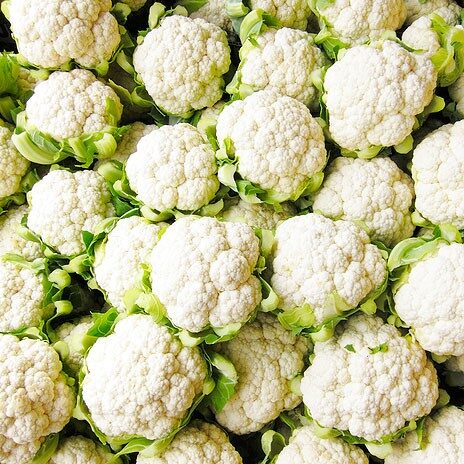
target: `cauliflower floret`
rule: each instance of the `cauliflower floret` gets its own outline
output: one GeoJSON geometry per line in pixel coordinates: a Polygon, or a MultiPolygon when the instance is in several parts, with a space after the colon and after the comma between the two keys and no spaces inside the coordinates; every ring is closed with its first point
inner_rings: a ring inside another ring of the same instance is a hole
{"type": "Polygon", "coordinates": [[[46,244],[54,248],[64,255],[71,256],[84,251],[84,244],[82,238],[82,231],[93,232],[96,226],[104,219],[114,214],[114,210],[111,200],[111,196],[104,179],[97,173],[89,170],[72,173],[65,170],[53,170],[37,183],[28,194],[30,209],[26,225],[34,232],[39,235],[46,244]]]}
{"type": "Polygon", "coordinates": [[[372,240],[378,240],[390,246],[412,236],[414,229],[411,219],[410,211],[414,197],[413,181],[389,158],[376,158],[369,160],[339,157],[334,160],[326,171],[326,177],[321,189],[316,193],[314,198],[313,209],[330,218],[348,220],[365,224],[372,240]]]}
{"type": "Polygon", "coordinates": [[[464,114],[464,74],[462,74],[453,84],[448,87],[449,94],[451,98],[456,104],[456,110],[463,118],[464,114]]]}
{"type": "Polygon", "coordinates": [[[0,436],[0,462],[10,464],[21,464],[28,463],[33,460],[33,459],[40,447],[43,440],[42,439],[29,443],[19,444],[12,440],[1,435],[0,436]]]}
{"type": "Polygon", "coordinates": [[[395,327],[385,323],[380,317],[358,314],[337,326],[335,336],[326,342],[315,344],[313,364],[305,371],[301,386],[304,404],[309,408],[311,416],[322,426],[348,432],[355,436],[371,441],[380,440],[385,436],[396,432],[408,422],[429,414],[438,399],[438,383],[436,371],[426,354],[418,344],[403,337],[395,327]]]}
{"type": "Polygon", "coordinates": [[[462,439],[464,432],[464,411],[454,406],[448,406],[441,409],[426,419],[424,426],[423,442],[424,444],[423,449],[419,448],[417,440],[417,434],[413,432],[408,433],[404,439],[392,444],[394,450],[385,459],[385,464],[455,464],[464,462],[464,443],[462,439]]]}
{"type": "Polygon", "coordinates": [[[137,464],[237,464],[242,464],[242,459],[238,453],[231,444],[226,434],[216,426],[205,422],[193,421],[185,428],[180,431],[169,446],[161,455],[149,458],[138,455],[137,460],[137,464]]]}
{"type": "Polygon", "coordinates": [[[49,79],[38,84],[32,97],[27,101],[25,110],[29,125],[36,128],[40,131],[51,136],[59,141],[106,130],[113,125],[115,117],[119,122],[122,112],[122,107],[119,98],[112,88],[99,81],[90,71],[77,69],[69,72],[53,72],[49,79]],[[117,114],[111,113],[108,109],[107,100],[112,101],[117,114]]]}
{"type": "Polygon", "coordinates": [[[271,280],[273,288],[280,298],[280,309],[287,310],[309,304],[314,314],[316,326],[339,314],[330,304],[331,297],[337,294],[349,308],[354,308],[371,292],[380,287],[386,277],[386,263],[379,249],[369,242],[369,238],[366,232],[351,222],[343,221],[333,221],[317,214],[308,214],[288,219],[276,227],[273,255],[270,262],[273,273],[271,280]]]}
{"type": "Polygon", "coordinates": [[[464,354],[464,332],[460,329],[464,315],[464,277],[462,270],[464,263],[464,244],[454,243],[450,245],[442,245],[432,254],[412,265],[408,278],[394,295],[395,309],[399,317],[409,326],[413,328],[415,337],[424,349],[443,356],[459,356],[464,354]]]}
{"type": "Polygon", "coordinates": [[[261,299],[260,281],[252,274],[259,258],[259,241],[252,228],[245,224],[226,222],[220,222],[213,218],[189,216],[178,220],[166,230],[150,256],[152,289],[166,309],[167,315],[174,325],[193,332],[198,332],[209,327],[220,328],[233,324],[246,322],[254,312],[261,299]]]}
{"type": "Polygon", "coordinates": [[[229,16],[227,15],[226,6],[227,0],[206,0],[206,3],[197,10],[190,15],[191,18],[201,18],[219,27],[224,30],[229,34],[232,34],[234,30],[233,29],[232,22],[229,16]]]}
{"type": "Polygon", "coordinates": [[[290,444],[283,449],[276,460],[276,464],[312,464],[317,462],[319,464],[368,464],[368,458],[361,449],[353,445],[347,443],[340,438],[332,438],[324,439],[318,438],[315,434],[312,426],[306,426],[295,430],[290,440],[290,444]]]}
{"type": "Polygon", "coordinates": [[[127,177],[131,187],[137,194],[137,198],[149,207],[159,211],[175,208],[181,210],[194,211],[207,204],[212,200],[220,185],[216,175],[217,167],[214,149],[197,129],[189,124],[181,123],[172,126],[166,125],[145,136],[139,141],[136,152],[129,157],[126,166],[127,177]]]}
{"type": "Polygon", "coordinates": [[[185,347],[164,327],[157,325],[151,316],[138,314],[126,317],[116,324],[114,332],[107,337],[99,338],[89,351],[86,358],[88,372],[83,381],[83,398],[97,427],[109,437],[115,437],[136,435],[155,440],[166,436],[178,426],[195,400],[203,392],[203,384],[207,374],[207,368],[198,348],[185,347]]]}
{"type": "Polygon", "coordinates": [[[11,27],[20,53],[31,63],[37,66],[47,68],[58,68],[68,64],[72,60],[85,67],[94,68],[111,58],[120,41],[120,37],[117,20],[110,13],[112,6],[111,0],[42,0],[38,2],[27,0],[10,0],[9,8],[11,27]]]}
{"type": "MultiPolygon", "coordinates": [[[[406,25],[409,25],[421,17],[428,15],[435,12],[442,15],[444,11],[448,11],[450,15],[459,16],[461,8],[457,4],[455,1],[451,0],[404,0],[407,10],[407,14],[406,25]]],[[[445,21],[449,18],[444,17],[445,21]]]]}
{"type": "Polygon", "coordinates": [[[148,92],[155,102],[163,111],[175,115],[183,115],[215,104],[222,96],[224,83],[223,76],[228,70],[230,65],[230,52],[226,33],[218,27],[200,18],[194,19],[178,15],[173,15],[162,20],[160,26],[149,32],[141,45],[137,47],[134,53],[134,66],[143,81],[148,92]]]}
{"type": "Polygon", "coordinates": [[[275,317],[264,313],[259,313],[255,321],[244,326],[235,338],[218,346],[218,351],[227,357],[233,363],[238,375],[238,382],[235,393],[229,400],[222,411],[215,415],[218,423],[235,433],[240,435],[258,431],[266,424],[278,417],[281,411],[294,409],[301,401],[301,397],[292,391],[292,382],[304,368],[304,359],[309,347],[309,342],[306,338],[294,335],[289,331],[285,330],[275,317]]]}
{"type": "Polygon", "coordinates": [[[280,201],[298,198],[310,178],[322,170],[325,165],[327,156],[324,139],[323,131],[306,106],[293,98],[281,96],[274,90],[265,90],[254,93],[243,100],[235,101],[223,109],[218,118],[216,129],[217,137],[220,147],[225,149],[227,140],[231,142],[233,154],[238,160],[237,171],[242,178],[251,182],[277,196],[280,201]]]}
{"type": "Polygon", "coordinates": [[[168,225],[163,223],[153,224],[138,216],[133,216],[118,221],[114,229],[108,234],[107,241],[97,249],[94,270],[97,283],[107,294],[109,302],[122,312],[126,309],[123,300],[126,292],[137,284],[142,274],[141,265],[148,261],[150,253],[158,241],[160,232],[168,225]]]}
{"type": "Polygon", "coordinates": [[[464,121],[460,121],[453,124],[444,125],[424,138],[414,151],[412,162],[412,174],[415,184],[416,201],[415,206],[419,213],[434,224],[449,223],[460,229],[464,228],[464,203],[462,199],[464,194],[464,152],[463,148],[464,140],[464,121]]]}
{"type": "Polygon", "coordinates": [[[249,0],[250,8],[254,10],[261,9],[278,19],[281,25],[282,26],[297,29],[306,30],[311,13],[309,3],[305,0],[249,0]]]}
{"type": "Polygon", "coordinates": [[[415,116],[421,113],[432,100],[437,81],[437,73],[431,61],[423,55],[411,53],[395,42],[385,41],[373,46],[362,45],[348,49],[341,59],[328,69],[324,83],[326,102],[330,117],[329,128],[334,141],[347,150],[363,150],[373,146],[393,146],[401,143],[411,132],[416,121],[415,116]]]}

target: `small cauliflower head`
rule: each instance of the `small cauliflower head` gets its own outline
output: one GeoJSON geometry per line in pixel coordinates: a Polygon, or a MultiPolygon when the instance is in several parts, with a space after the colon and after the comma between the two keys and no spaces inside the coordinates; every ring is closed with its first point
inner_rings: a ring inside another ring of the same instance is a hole
{"type": "Polygon", "coordinates": [[[250,0],[249,5],[252,10],[260,9],[273,16],[279,20],[281,26],[297,29],[306,30],[308,25],[308,21],[311,15],[311,11],[309,6],[309,2],[302,0],[250,0]]]}
{"type": "Polygon", "coordinates": [[[325,180],[320,190],[316,193],[314,198],[313,209],[334,220],[339,219],[348,220],[365,225],[372,240],[377,240],[389,246],[393,246],[400,241],[412,236],[414,229],[411,218],[411,210],[414,197],[413,181],[389,158],[376,158],[369,160],[340,157],[334,160],[326,171],[325,180]]]}
{"type": "Polygon", "coordinates": [[[304,404],[308,407],[312,418],[324,427],[347,431],[351,434],[369,441],[381,440],[385,436],[396,433],[410,421],[418,419],[430,413],[438,398],[438,383],[436,371],[423,349],[414,341],[404,338],[395,327],[385,323],[380,317],[357,314],[337,326],[334,337],[323,343],[314,343],[314,358],[310,367],[305,371],[301,386],[304,404]]]}
{"type": "Polygon", "coordinates": [[[265,425],[278,417],[282,411],[294,409],[301,401],[301,396],[296,393],[292,385],[304,368],[304,358],[310,346],[308,338],[294,335],[285,329],[274,316],[260,312],[256,319],[243,327],[235,338],[227,342],[219,344],[217,350],[231,361],[237,371],[238,381],[234,395],[228,401],[221,412],[216,414],[216,419],[218,423],[234,433],[240,435],[258,431],[265,425]]]}
{"type": "Polygon", "coordinates": [[[83,398],[96,425],[104,434],[111,438],[136,435],[152,440],[163,438],[178,427],[195,400],[202,394],[204,381],[207,375],[207,368],[198,348],[184,347],[178,339],[165,327],[157,325],[151,316],[138,314],[126,317],[116,324],[115,330],[111,335],[98,339],[89,351],[86,358],[87,373],[82,384],[83,398]]]}
{"type": "Polygon", "coordinates": [[[323,132],[320,126],[304,104],[288,96],[281,96],[274,90],[264,90],[252,94],[243,100],[235,101],[223,109],[218,118],[216,132],[219,145],[222,149],[233,150],[232,154],[237,160],[237,173],[244,179],[263,189],[280,201],[295,200],[302,194],[311,177],[320,172],[324,168],[327,156],[323,132]]]}
{"type": "Polygon", "coordinates": [[[173,15],[162,20],[160,25],[148,33],[144,39],[143,43],[136,48],[133,59],[135,70],[140,76],[148,92],[158,107],[164,112],[174,115],[185,115],[197,110],[214,105],[222,97],[224,81],[223,76],[228,70],[230,65],[230,50],[227,40],[227,34],[219,27],[200,18],[194,19],[178,15],[173,15]]]}
{"type": "Polygon", "coordinates": [[[95,278],[98,284],[107,294],[107,300],[121,312],[125,311],[124,298],[125,294],[138,283],[143,273],[141,266],[149,260],[150,253],[158,241],[160,234],[167,225],[163,223],[153,224],[141,217],[134,216],[124,219],[120,219],[113,230],[109,233],[105,242],[97,248],[94,267],[95,278]]]}
{"type": "Polygon", "coordinates": [[[377,247],[370,243],[367,233],[355,224],[347,221],[333,221],[320,215],[313,213],[291,218],[278,225],[276,229],[274,249],[270,264],[273,274],[270,283],[280,299],[280,307],[283,311],[309,305],[314,315],[314,325],[320,325],[339,315],[337,307],[329,303],[335,299],[341,298],[347,309],[356,307],[372,292],[381,286],[387,275],[385,260],[377,247]]]}
{"type": "Polygon", "coordinates": [[[53,170],[37,183],[28,194],[30,209],[26,225],[48,245],[54,248],[63,255],[70,256],[83,252],[85,247],[82,238],[82,231],[93,232],[98,224],[104,219],[113,215],[114,211],[109,190],[103,177],[93,171],[88,170],[72,173],[65,170],[53,170]]]}
{"type": "Polygon", "coordinates": [[[464,444],[462,437],[464,430],[464,411],[454,406],[447,406],[440,409],[425,420],[423,436],[423,445],[422,450],[418,445],[417,438],[417,434],[413,432],[408,433],[404,439],[392,444],[393,450],[385,459],[385,464],[431,464],[444,463],[451,464],[464,462],[464,444]]]}
{"type": "Polygon", "coordinates": [[[9,11],[11,26],[19,51],[28,61],[34,65],[45,68],[58,68],[66,66],[73,60],[82,67],[95,68],[111,59],[120,42],[120,35],[117,21],[110,12],[112,5],[111,0],[43,0],[39,2],[27,0],[10,0],[9,11]]]}
{"type": "MultiPolygon", "coordinates": [[[[450,15],[459,16],[461,8],[454,0],[404,0],[405,6],[406,4],[407,14],[406,25],[409,25],[421,17],[434,13],[442,15],[446,12],[450,15]]],[[[448,17],[443,16],[446,21],[450,16],[448,17]]]]}
{"type": "Polygon", "coordinates": [[[462,198],[464,191],[464,121],[459,121],[454,124],[445,125],[431,133],[415,148],[412,161],[412,174],[415,184],[416,199],[415,204],[416,210],[425,218],[434,224],[440,224],[447,223],[455,225],[458,229],[464,229],[464,202],[462,198]]]}
{"type": "Polygon", "coordinates": [[[453,84],[448,87],[448,91],[452,101],[456,104],[456,110],[458,114],[462,117],[464,117],[464,74],[462,74],[453,84]]]}
{"type": "Polygon", "coordinates": [[[219,27],[224,30],[229,34],[233,34],[234,30],[233,29],[231,18],[227,14],[226,8],[227,0],[206,0],[206,2],[197,10],[189,16],[194,19],[201,18],[219,27]]]}
{"type": "Polygon", "coordinates": [[[196,127],[183,123],[174,125],[166,125],[141,138],[137,146],[137,151],[129,157],[126,166],[126,173],[130,186],[137,194],[137,198],[147,206],[158,211],[164,211],[170,209],[177,209],[187,211],[194,211],[209,203],[214,197],[220,185],[216,175],[217,167],[214,149],[196,127]]]}
{"type": "Polygon", "coordinates": [[[368,458],[361,449],[353,445],[347,443],[340,438],[334,438],[322,439],[316,436],[312,426],[305,426],[294,431],[289,443],[281,452],[276,460],[276,464],[312,464],[317,462],[319,464],[368,464],[368,458]]]}
{"type": "Polygon", "coordinates": [[[412,265],[408,277],[394,295],[395,309],[398,315],[408,326],[412,327],[415,337],[424,349],[441,356],[459,356],[464,354],[464,330],[461,329],[464,316],[464,276],[461,271],[464,264],[464,244],[453,243],[449,245],[442,245],[433,253],[412,265]]]}
{"type": "Polygon", "coordinates": [[[27,101],[25,111],[29,127],[33,127],[59,141],[104,131],[114,125],[115,120],[119,122],[122,112],[122,107],[119,98],[112,88],[97,79],[89,70],[76,69],[69,72],[53,72],[48,79],[38,84],[32,97],[27,101]],[[108,101],[111,101],[115,112],[109,109],[108,101]]]}
{"type": "Polygon", "coordinates": [[[402,143],[410,134],[416,121],[416,115],[420,114],[432,100],[437,81],[437,73],[431,61],[425,56],[409,52],[397,43],[390,41],[385,41],[373,46],[362,45],[348,49],[341,59],[328,69],[324,83],[326,103],[330,115],[329,130],[335,142],[343,148],[350,151],[365,150],[373,146],[392,146],[402,143]]]}
{"type": "Polygon", "coordinates": [[[242,464],[242,459],[230,442],[226,434],[218,427],[212,424],[200,421],[193,421],[186,427],[179,432],[166,450],[160,455],[153,457],[144,457],[139,454],[136,463],[139,464],[188,464],[242,464]]]}
{"type": "Polygon", "coordinates": [[[259,241],[250,226],[241,223],[221,222],[213,218],[188,216],[178,220],[167,229],[153,250],[150,259],[152,289],[166,309],[167,315],[171,322],[178,327],[196,333],[208,328],[221,328],[234,324],[243,324],[250,318],[261,301],[261,291],[259,279],[253,274],[259,258],[259,241]]]}

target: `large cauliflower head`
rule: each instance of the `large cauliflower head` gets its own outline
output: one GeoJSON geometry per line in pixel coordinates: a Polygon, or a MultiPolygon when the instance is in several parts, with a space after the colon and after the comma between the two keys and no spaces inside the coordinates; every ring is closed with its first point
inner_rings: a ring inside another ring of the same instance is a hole
{"type": "Polygon", "coordinates": [[[151,316],[138,314],[127,317],[116,324],[114,333],[104,338],[99,338],[89,351],[86,358],[86,365],[88,372],[83,380],[82,389],[83,398],[97,427],[109,437],[117,437],[137,435],[154,440],[164,437],[179,426],[195,399],[201,395],[204,381],[207,375],[207,368],[198,348],[185,347],[171,334],[167,328],[156,324],[151,316]]]}
{"type": "Polygon", "coordinates": [[[371,441],[378,440],[401,429],[408,422],[429,414],[438,399],[438,384],[436,371],[423,349],[415,342],[404,338],[394,326],[384,323],[380,317],[358,314],[337,326],[335,336],[326,342],[315,344],[313,364],[305,371],[301,386],[304,404],[309,408],[311,416],[322,426],[348,432],[355,436],[371,441]]]}
{"type": "Polygon", "coordinates": [[[369,242],[369,238],[366,232],[351,222],[343,221],[334,221],[317,214],[308,214],[288,219],[277,226],[271,266],[273,273],[271,280],[273,288],[279,297],[281,309],[288,310],[308,304],[313,310],[316,326],[338,315],[330,303],[334,296],[340,297],[346,304],[348,308],[354,308],[373,291],[380,287],[386,277],[386,263],[379,249],[369,242]]]}
{"type": "Polygon", "coordinates": [[[223,109],[218,118],[216,129],[217,137],[220,147],[232,146],[233,154],[238,161],[237,171],[242,178],[251,182],[263,189],[277,195],[280,200],[298,199],[311,177],[322,170],[325,165],[327,156],[322,129],[304,104],[288,96],[281,96],[274,90],[264,90],[252,94],[243,100],[235,101],[223,109]]]}
{"type": "Polygon", "coordinates": [[[347,150],[363,150],[373,146],[393,146],[401,143],[409,136],[416,121],[415,116],[421,113],[432,100],[437,81],[437,73],[431,61],[425,56],[410,52],[395,42],[385,41],[373,46],[362,45],[348,49],[341,59],[328,69],[324,83],[326,102],[330,117],[329,129],[334,141],[347,150]]]}
{"type": "Polygon", "coordinates": [[[238,453],[231,444],[226,434],[219,428],[215,425],[199,421],[193,421],[186,427],[179,432],[166,450],[161,455],[153,457],[144,457],[139,454],[137,458],[137,464],[185,464],[189,463],[208,464],[242,464],[242,459],[238,453]]]}
{"type": "Polygon", "coordinates": [[[60,141],[71,138],[107,130],[113,124],[115,119],[119,122],[122,112],[122,107],[119,98],[112,88],[97,79],[91,72],[86,70],[77,69],[69,72],[58,72],[52,73],[49,79],[38,84],[33,95],[26,103],[26,113],[28,124],[60,141]],[[116,110],[116,114],[109,110],[108,100],[113,101],[111,107],[116,110]]]}
{"type": "Polygon", "coordinates": [[[460,329],[464,315],[464,276],[461,271],[464,264],[464,244],[453,243],[452,245],[440,245],[437,251],[411,266],[410,274],[394,295],[395,309],[399,317],[409,326],[413,328],[415,337],[424,349],[443,356],[459,356],[464,354],[464,332],[460,329]]]}
{"type": "Polygon", "coordinates": [[[84,244],[82,238],[82,231],[93,232],[98,224],[104,219],[114,214],[114,210],[111,200],[111,195],[103,178],[97,173],[89,170],[72,173],[65,170],[53,170],[33,186],[27,197],[31,208],[26,222],[30,229],[41,237],[46,244],[54,248],[63,255],[71,256],[84,251],[84,244]]]}
{"type": "Polygon", "coordinates": [[[94,68],[111,58],[121,40],[117,21],[110,12],[112,5],[111,0],[42,0],[38,2],[27,0],[10,0],[9,8],[11,27],[20,53],[31,63],[37,66],[47,68],[58,68],[67,64],[72,60],[84,67],[94,68]]]}
{"type": "Polygon", "coordinates": [[[301,401],[301,397],[292,390],[292,382],[304,368],[304,359],[309,347],[309,340],[303,337],[294,335],[283,327],[275,317],[261,312],[254,321],[244,326],[235,338],[218,346],[218,351],[223,354],[233,363],[238,375],[238,383],[234,394],[229,400],[222,411],[215,416],[220,424],[236,434],[245,434],[258,431],[266,424],[278,417],[281,411],[294,409],[301,401]]]}
{"type": "Polygon", "coordinates": [[[250,0],[250,7],[254,10],[259,9],[263,10],[278,19],[281,25],[282,26],[297,29],[306,30],[311,13],[309,2],[302,0],[250,0]]]}
{"type": "Polygon", "coordinates": [[[407,11],[407,15],[406,24],[409,25],[421,17],[428,15],[435,12],[439,13],[439,14],[443,12],[445,8],[449,11],[455,11],[457,16],[459,16],[461,7],[453,0],[404,0],[406,7],[407,11]]]}
{"type": "Polygon", "coordinates": [[[150,31],[144,39],[143,43],[137,47],[134,53],[134,68],[140,76],[148,92],[155,102],[163,111],[175,115],[183,115],[215,104],[222,96],[224,83],[223,76],[228,70],[230,65],[230,52],[226,33],[219,27],[200,18],[194,19],[178,15],[173,15],[162,20],[160,26],[150,31]]]}
{"type": "Polygon", "coordinates": [[[261,301],[261,290],[259,280],[253,273],[259,257],[259,241],[250,226],[241,223],[221,222],[213,218],[189,216],[180,219],[167,229],[154,249],[150,257],[152,289],[166,309],[168,318],[178,327],[194,332],[198,332],[209,327],[220,328],[233,324],[247,322],[261,301]]]}
{"type": "Polygon", "coordinates": [[[413,181],[389,158],[376,158],[369,160],[339,157],[334,160],[326,171],[326,176],[323,185],[314,197],[313,210],[333,219],[341,219],[364,223],[372,240],[378,240],[389,246],[394,245],[400,241],[412,236],[414,229],[411,219],[411,209],[414,196],[413,181]]]}
{"type": "Polygon", "coordinates": [[[197,128],[185,123],[173,125],[165,125],[145,136],[139,141],[136,152],[129,157],[126,166],[127,177],[131,187],[137,194],[137,198],[149,207],[159,211],[176,208],[190,211],[197,210],[211,201],[219,188],[219,181],[216,175],[217,167],[214,149],[203,136],[197,128]]]}
{"type": "Polygon", "coordinates": [[[428,135],[414,150],[412,164],[412,174],[415,184],[416,199],[415,206],[419,213],[434,224],[449,223],[454,225],[460,229],[464,228],[464,202],[462,198],[464,191],[464,121],[460,121],[453,124],[445,125],[428,135]]]}
{"type": "Polygon", "coordinates": [[[206,2],[197,10],[190,15],[191,18],[201,18],[219,27],[224,30],[229,34],[233,34],[233,28],[231,19],[228,15],[226,9],[226,0],[206,0],[206,2]]]}

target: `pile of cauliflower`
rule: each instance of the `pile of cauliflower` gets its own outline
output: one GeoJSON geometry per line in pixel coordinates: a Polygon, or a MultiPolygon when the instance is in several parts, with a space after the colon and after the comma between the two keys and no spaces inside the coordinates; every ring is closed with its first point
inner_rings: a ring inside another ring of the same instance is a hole
{"type": "Polygon", "coordinates": [[[464,464],[464,1],[444,0],[124,0],[2,0],[0,22],[0,464],[464,464]]]}

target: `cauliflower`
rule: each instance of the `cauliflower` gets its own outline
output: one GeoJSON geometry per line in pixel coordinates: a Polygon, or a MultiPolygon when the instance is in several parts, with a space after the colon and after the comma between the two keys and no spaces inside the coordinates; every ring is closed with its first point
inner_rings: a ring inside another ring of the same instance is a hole
{"type": "Polygon", "coordinates": [[[143,7],[147,2],[147,0],[118,0],[119,3],[122,3],[128,5],[132,11],[137,11],[143,7]]]}
{"type": "Polygon", "coordinates": [[[113,333],[107,337],[99,338],[89,351],[86,358],[87,373],[82,384],[83,398],[96,425],[107,437],[139,436],[154,440],[164,437],[178,427],[197,397],[202,394],[204,381],[207,375],[207,368],[198,348],[186,348],[164,327],[157,325],[151,316],[138,314],[127,317],[118,322],[113,333]]]}
{"type": "Polygon", "coordinates": [[[312,464],[316,462],[319,464],[368,464],[368,458],[361,449],[345,442],[339,438],[333,438],[323,439],[316,437],[313,426],[306,426],[295,430],[290,440],[290,444],[283,449],[276,460],[276,464],[312,464]]]}
{"type": "Polygon", "coordinates": [[[427,57],[409,52],[400,45],[391,41],[385,41],[373,46],[362,45],[348,49],[341,59],[328,69],[324,82],[326,105],[330,116],[329,129],[334,141],[348,151],[366,150],[373,146],[393,146],[402,143],[410,134],[416,121],[416,117],[432,100],[437,81],[437,72],[432,63],[427,57]]]}
{"type": "Polygon", "coordinates": [[[72,388],[67,385],[65,376],[61,372],[62,366],[58,355],[46,342],[25,338],[21,340],[11,335],[0,335],[0,405],[0,462],[23,464],[28,461],[21,460],[21,456],[32,456],[36,452],[47,435],[61,431],[71,417],[75,402],[75,397],[72,388]]]}
{"type": "Polygon", "coordinates": [[[407,422],[415,420],[430,413],[438,398],[438,383],[435,369],[420,346],[416,342],[404,338],[396,328],[383,322],[379,317],[361,314],[354,316],[337,326],[335,336],[325,343],[315,343],[313,364],[305,371],[301,386],[304,404],[309,408],[312,418],[325,427],[338,429],[369,441],[378,441],[404,427],[407,422]]]}
{"type": "Polygon", "coordinates": [[[258,239],[254,234],[253,229],[246,224],[226,222],[220,222],[213,218],[188,216],[178,220],[167,229],[154,249],[150,257],[152,289],[166,309],[168,318],[178,327],[197,333],[209,327],[221,328],[234,324],[243,324],[250,318],[261,301],[261,291],[259,279],[252,274],[257,264],[260,252],[258,239]]]}
{"type": "Polygon", "coordinates": [[[195,11],[190,14],[190,17],[194,19],[201,18],[219,27],[224,30],[229,34],[233,34],[233,29],[232,22],[226,11],[226,6],[227,0],[206,0],[202,6],[195,11]]]}
{"type": "Polygon", "coordinates": [[[139,141],[136,152],[129,157],[126,166],[127,177],[131,188],[137,193],[137,198],[147,206],[160,212],[175,208],[181,210],[194,211],[209,203],[214,197],[220,185],[216,175],[217,169],[215,153],[212,147],[198,130],[189,124],[182,123],[172,126],[166,125],[145,136],[139,141]]]}
{"type": "Polygon", "coordinates": [[[301,401],[300,396],[294,392],[292,384],[304,368],[304,359],[309,347],[309,340],[303,337],[294,335],[283,328],[275,317],[261,312],[254,322],[245,325],[234,339],[218,345],[218,351],[229,359],[233,363],[238,375],[238,382],[235,393],[229,400],[222,411],[216,414],[217,422],[234,433],[241,435],[258,431],[266,424],[277,418],[282,411],[294,409],[301,401]]]}
{"type": "Polygon", "coordinates": [[[309,306],[308,310],[312,315],[314,327],[338,316],[340,312],[357,307],[369,294],[379,288],[386,279],[386,263],[379,249],[370,243],[366,232],[351,222],[343,221],[333,221],[317,214],[308,214],[287,219],[276,227],[274,250],[270,265],[273,272],[271,283],[273,288],[280,298],[280,308],[285,311],[309,306]],[[336,302],[342,300],[341,306],[336,302]]]}
{"type": "Polygon", "coordinates": [[[464,152],[462,148],[464,141],[464,121],[460,121],[453,124],[445,125],[426,136],[414,151],[412,162],[412,174],[415,184],[416,199],[415,206],[420,214],[434,224],[450,223],[460,229],[464,228],[464,203],[461,199],[464,191],[464,152]]]}
{"type": "Polygon", "coordinates": [[[421,17],[434,13],[443,14],[444,11],[448,11],[451,16],[454,11],[454,15],[459,16],[461,9],[454,0],[404,0],[405,6],[406,4],[407,14],[406,25],[409,25],[421,17]]]}
{"type": "Polygon", "coordinates": [[[360,222],[365,225],[372,240],[379,240],[388,246],[392,246],[402,240],[412,236],[414,229],[411,219],[411,210],[414,197],[413,181],[389,158],[377,158],[369,160],[339,157],[334,160],[326,171],[325,181],[321,189],[316,193],[314,198],[313,209],[332,219],[340,219],[360,222]]]}
{"type": "Polygon", "coordinates": [[[178,433],[170,445],[168,449],[158,456],[152,457],[144,457],[140,454],[137,458],[137,464],[229,464],[242,464],[242,460],[239,454],[230,443],[226,434],[216,426],[205,422],[193,421],[185,428],[178,433]]]}
{"type": "Polygon", "coordinates": [[[91,68],[97,68],[109,60],[118,47],[120,40],[119,28],[116,20],[110,13],[112,6],[111,0],[43,0],[39,1],[21,0],[8,0],[9,21],[20,53],[32,64],[44,68],[65,68],[72,60],[81,66],[91,68]]]}
{"type": "Polygon", "coordinates": [[[107,188],[105,180],[97,173],[89,170],[72,173],[65,170],[53,170],[37,183],[28,194],[30,210],[27,220],[27,226],[34,232],[39,235],[46,244],[54,248],[60,253],[67,256],[75,255],[84,251],[84,243],[82,239],[82,231],[93,232],[96,226],[104,219],[113,215],[114,211],[110,193],[107,188]]]}
{"type": "Polygon", "coordinates": [[[270,202],[295,200],[306,190],[311,178],[324,168],[327,155],[325,147],[323,131],[308,109],[301,102],[286,96],[280,96],[275,90],[265,90],[254,93],[243,100],[235,101],[223,109],[218,118],[216,129],[219,146],[237,161],[236,172],[245,180],[250,182],[267,192],[270,202]]]}
{"type": "Polygon", "coordinates": [[[409,432],[404,439],[392,444],[394,450],[385,459],[385,464],[415,464],[419,463],[426,464],[451,464],[464,462],[464,444],[462,440],[462,436],[464,432],[464,411],[454,406],[448,406],[439,410],[426,419],[424,426],[423,449],[418,447],[416,432],[409,432]]]}
{"type": "Polygon", "coordinates": [[[461,271],[464,261],[464,244],[455,243],[447,245],[440,244],[435,251],[416,263],[412,264],[409,274],[397,291],[394,296],[395,308],[397,314],[407,325],[412,327],[415,337],[424,349],[442,356],[459,356],[464,354],[464,333],[460,328],[464,314],[464,277],[461,271]]]}
{"type": "Polygon", "coordinates": [[[124,298],[126,292],[137,284],[140,279],[142,272],[141,265],[148,261],[151,252],[158,241],[160,234],[167,225],[163,223],[153,224],[138,216],[133,216],[118,221],[114,229],[109,233],[105,242],[97,248],[94,266],[94,271],[97,283],[107,294],[107,300],[121,312],[125,311],[124,298]]]}
{"type": "Polygon", "coordinates": [[[214,105],[222,96],[224,83],[223,76],[228,70],[230,65],[230,50],[228,45],[226,33],[217,26],[199,18],[194,19],[178,15],[173,15],[162,20],[160,25],[148,33],[142,44],[136,48],[133,59],[135,70],[140,76],[148,92],[156,104],[162,111],[175,115],[186,115],[196,110],[214,105]]]}

